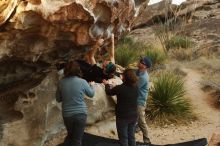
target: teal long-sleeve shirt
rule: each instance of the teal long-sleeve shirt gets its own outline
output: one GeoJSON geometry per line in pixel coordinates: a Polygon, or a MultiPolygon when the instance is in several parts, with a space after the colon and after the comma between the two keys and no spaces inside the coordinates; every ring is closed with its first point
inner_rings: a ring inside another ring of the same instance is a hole
{"type": "Polygon", "coordinates": [[[87,114],[87,108],[86,104],[84,100],[84,95],[86,95],[89,97],[93,97],[94,95],[94,91],[92,87],[91,88],[87,81],[78,77],[74,76],[75,77],[71,77],[63,78],[63,79],[59,81],[56,93],[56,98],[57,102],[62,102],[62,111],[63,117],[70,117],[76,114],[83,113],[87,114]]]}
{"type": "Polygon", "coordinates": [[[139,78],[138,85],[138,94],[139,94],[137,102],[138,105],[145,106],[147,100],[149,88],[149,76],[147,72],[148,71],[144,71],[140,72],[138,69],[136,72],[136,74],[139,78]]]}

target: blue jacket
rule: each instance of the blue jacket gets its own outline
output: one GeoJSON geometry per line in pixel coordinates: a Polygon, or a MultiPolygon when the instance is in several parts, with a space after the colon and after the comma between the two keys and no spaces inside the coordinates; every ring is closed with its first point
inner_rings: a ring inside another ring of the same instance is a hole
{"type": "Polygon", "coordinates": [[[136,74],[139,78],[138,85],[138,92],[139,94],[137,102],[138,105],[145,106],[147,99],[148,95],[149,81],[149,76],[147,72],[148,71],[141,72],[138,70],[137,69],[136,74]]]}
{"type": "Polygon", "coordinates": [[[84,95],[86,95],[90,97],[93,97],[94,95],[94,91],[90,86],[85,80],[75,76],[74,77],[62,78],[64,79],[60,80],[58,86],[56,94],[56,98],[57,102],[62,102],[62,111],[63,117],[70,117],[76,114],[83,113],[87,114],[87,108],[86,104],[84,100],[84,95]]]}

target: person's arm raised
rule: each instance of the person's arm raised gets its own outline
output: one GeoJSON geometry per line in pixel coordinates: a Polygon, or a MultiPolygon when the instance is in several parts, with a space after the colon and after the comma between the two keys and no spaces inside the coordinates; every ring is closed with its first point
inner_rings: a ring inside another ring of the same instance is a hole
{"type": "Polygon", "coordinates": [[[96,64],[95,55],[97,51],[104,42],[104,40],[103,39],[99,39],[92,47],[90,51],[89,52],[88,58],[89,56],[88,60],[89,58],[89,63],[92,65],[96,64]]]}
{"type": "Polygon", "coordinates": [[[115,46],[114,39],[114,35],[112,32],[111,41],[111,47],[109,51],[109,58],[111,62],[115,64],[115,46]]]}

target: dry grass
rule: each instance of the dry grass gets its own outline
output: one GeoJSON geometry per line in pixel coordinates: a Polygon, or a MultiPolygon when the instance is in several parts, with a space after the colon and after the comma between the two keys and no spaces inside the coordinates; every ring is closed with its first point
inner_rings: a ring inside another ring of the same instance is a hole
{"type": "Polygon", "coordinates": [[[190,48],[186,49],[182,48],[177,48],[179,49],[173,49],[169,51],[169,57],[172,58],[177,59],[175,60],[181,61],[185,60],[189,61],[193,59],[193,50],[190,48]]]}
{"type": "Polygon", "coordinates": [[[152,59],[153,66],[160,64],[161,64],[165,61],[166,57],[166,55],[162,49],[156,48],[153,45],[142,42],[135,41],[131,38],[126,38],[126,36],[123,40],[122,38],[117,45],[116,54],[115,59],[116,57],[116,63],[124,67],[128,67],[129,66],[135,62],[139,61],[141,55],[142,56],[147,56],[152,59]]]}

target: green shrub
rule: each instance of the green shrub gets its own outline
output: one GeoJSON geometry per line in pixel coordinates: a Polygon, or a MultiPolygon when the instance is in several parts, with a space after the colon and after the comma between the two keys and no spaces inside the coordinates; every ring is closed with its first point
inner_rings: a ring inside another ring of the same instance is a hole
{"type": "Polygon", "coordinates": [[[141,56],[149,56],[147,57],[151,58],[152,61],[154,65],[157,64],[161,64],[166,59],[166,55],[163,50],[156,49],[154,48],[150,48],[152,49],[147,49],[145,50],[143,55],[141,56]]]}
{"type": "Polygon", "coordinates": [[[187,117],[191,115],[191,106],[188,100],[184,98],[185,93],[184,84],[183,80],[180,77],[170,73],[165,73],[159,77],[154,81],[154,85],[152,89],[150,91],[150,96],[148,100],[147,106],[146,113],[147,118],[152,120],[155,122],[163,123],[179,121],[184,120],[184,117],[187,117]]]}
{"type": "Polygon", "coordinates": [[[115,55],[115,57],[116,63],[124,67],[128,67],[130,65],[128,64],[134,63],[137,59],[136,52],[132,49],[131,49],[128,47],[123,46],[123,47],[117,49],[115,55]]]}
{"type": "Polygon", "coordinates": [[[131,39],[133,38],[126,37],[122,39],[118,42],[118,43],[116,47],[116,51],[115,56],[116,63],[124,67],[128,67],[129,64],[133,63],[138,60],[139,55],[137,50],[140,50],[143,46],[143,44],[139,42],[135,42],[131,39]]]}
{"type": "Polygon", "coordinates": [[[187,48],[191,47],[192,43],[190,39],[188,37],[182,36],[173,36],[170,40],[166,40],[165,43],[165,47],[166,45],[167,50],[174,48],[187,48]]]}
{"type": "Polygon", "coordinates": [[[116,51],[115,55],[116,63],[124,67],[126,67],[130,64],[135,62],[138,61],[140,56],[147,56],[151,58],[154,65],[155,64],[159,64],[163,62],[166,58],[166,56],[163,50],[160,50],[155,48],[151,45],[145,44],[142,42],[134,42],[132,39],[132,38],[125,37],[119,41],[116,47],[116,51]]]}

